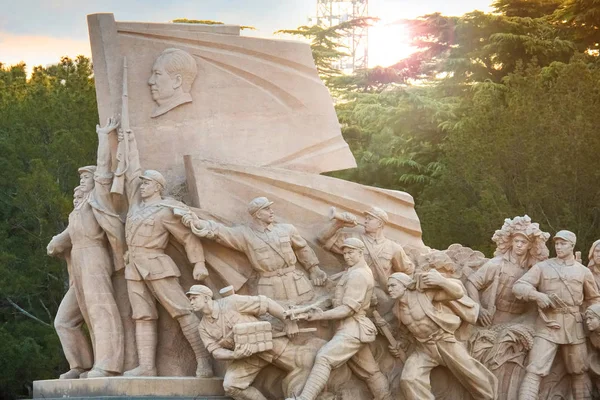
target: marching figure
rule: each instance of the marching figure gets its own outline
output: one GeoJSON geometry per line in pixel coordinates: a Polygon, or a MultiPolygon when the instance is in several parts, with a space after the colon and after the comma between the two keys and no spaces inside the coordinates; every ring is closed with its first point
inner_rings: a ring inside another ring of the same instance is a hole
{"type": "Polygon", "coordinates": [[[554,237],[554,241],[557,257],[536,264],[514,285],[513,292],[517,298],[527,301],[536,301],[538,308],[538,315],[533,346],[529,354],[529,362],[526,368],[527,373],[521,384],[519,395],[519,400],[534,400],[538,398],[538,392],[542,378],[548,375],[557,352],[560,349],[567,372],[570,376],[573,400],[591,399],[591,390],[587,376],[587,353],[586,340],[581,313],[581,307],[584,301],[592,304],[600,301],[598,290],[591,271],[576,261],[573,252],[576,241],[576,234],[562,229],[554,237]]]}
{"type": "Polygon", "coordinates": [[[199,321],[193,312],[184,291],[179,282],[180,271],[174,261],[164,252],[171,236],[184,246],[189,261],[194,264],[193,277],[197,280],[203,280],[208,274],[205,265],[204,253],[201,242],[181,223],[181,219],[173,213],[173,207],[187,208],[184,204],[173,200],[161,198],[166,184],[165,178],[157,171],[147,170],[142,174],[136,141],[132,132],[128,130],[125,136],[122,132],[118,135],[120,141],[128,140],[128,166],[124,174],[129,206],[126,223],[126,240],[128,247],[128,261],[125,272],[136,330],[136,339],[139,361],[139,366],[123,374],[127,376],[156,376],[157,317],[157,300],[179,324],[184,335],[194,351],[197,362],[196,377],[209,377],[213,374],[209,355],[201,340],[197,329],[199,321]]]}
{"type": "Polygon", "coordinates": [[[288,301],[293,304],[298,304],[312,299],[314,290],[304,273],[295,267],[298,261],[308,272],[313,284],[319,286],[324,285],[327,275],[319,267],[319,262],[314,252],[309,246],[305,239],[301,237],[296,228],[292,224],[274,223],[274,213],[271,207],[273,203],[265,197],[259,197],[252,200],[248,207],[248,212],[254,220],[250,226],[229,227],[216,222],[202,220],[192,212],[183,216],[182,222],[191,228],[195,235],[212,239],[223,245],[244,253],[248,258],[254,270],[259,273],[258,294],[265,296],[278,301],[288,301]]]}
{"type": "Polygon", "coordinates": [[[89,369],[88,378],[119,375],[123,372],[124,356],[124,332],[121,317],[115,298],[115,292],[112,280],[113,273],[124,268],[123,253],[124,240],[123,223],[115,211],[110,196],[112,177],[110,166],[110,152],[108,136],[119,124],[115,119],[109,119],[105,127],[97,126],[98,141],[97,166],[87,166],[79,168],[80,184],[74,193],[74,208],[69,217],[69,224],[65,231],[53,238],[47,248],[48,254],[53,256],[71,252],[68,258],[70,286],[58,309],[55,321],[55,326],[71,370],[60,376],[61,379],[75,379],[89,369]],[[82,328],[84,320],[88,326],[93,342],[93,350],[82,328]]]}
{"type": "Polygon", "coordinates": [[[495,376],[482,364],[470,356],[465,346],[455,338],[455,332],[460,326],[462,321],[457,312],[459,307],[464,307],[466,313],[477,313],[475,304],[462,304],[457,301],[465,301],[463,288],[458,280],[446,278],[434,269],[429,272],[418,274],[416,282],[404,273],[393,273],[388,280],[388,290],[392,298],[398,299],[397,307],[395,311],[399,320],[417,340],[417,345],[404,364],[400,384],[407,400],[435,399],[431,391],[430,375],[433,368],[440,366],[446,366],[475,399],[495,399],[497,395],[497,381],[495,376]]]}
{"type": "Polygon", "coordinates": [[[490,289],[489,302],[480,308],[478,319],[479,324],[485,327],[496,324],[509,322],[526,312],[528,303],[515,297],[512,290],[514,283],[526,273],[532,265],[547,259],[549,253],[546,244],[550,234],[540,231],[538,223],[532,223],[530,218],[526,215],[512,219],[506,219],[502,228],[494,233],[492,239],[497,245],[495,256],[474,273],[469,276],[466,285],[467,293],[475,302],[480,303],[480,291],[490,289]]]}
{"type": "Polygon", "coordinates": [[[285,380],[288,395],[294,395],[300,388],[309,372],[315,357],[316,347],[295,345],[285,336],[272,337],[272,347],[263,351],[253,352],[248,343],[239,345],[234,342],[234,329],[238,324],[269,323],[259,319],[261,315],[269,314],[285,322],[286,334],[291,337],[295,336],[299,331],[295,321],[285,320],[284,308],[276,302],[264,296],[246,296],[234,294],[213,301],[213,293],[208,287],[201,285],[193,285],[187,293],[194,311],[204,314],[199,327],[201,337],[208,350],[215,359],[231,361],[227,368],[223,383],[226,394],[237,400],[267,400],[256,388],[250,386],[261,370],[272,363],[288,373],[285,380]]]}
{"type": "Polygon", "coordinates": [[[365,382],[376,400],[392,400],[388,381],[379,368],[368,345],[375,340],[377,332],[374,323],[365,315],[369,308],[374,286],[373,274],[364,259],[364,244],[358,238],[347,238],[341,246],[348,268],[339,280],[335,289],[332,309],[324,311],[317,306],[310,307],[306,318],[311,321],[320,320],[332,320],[337,322],[337,329],[332,339],[319,350],[313,367],[300,396],[295,399],[302,400],[314,400],[322,391],[326,385],[332,370],[347,362],[351,370],[365,382]]]}

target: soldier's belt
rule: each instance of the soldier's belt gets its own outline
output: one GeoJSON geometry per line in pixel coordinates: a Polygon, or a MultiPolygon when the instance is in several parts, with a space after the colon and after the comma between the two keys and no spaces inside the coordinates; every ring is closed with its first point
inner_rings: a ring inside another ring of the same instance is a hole
{"type": "Polygon", "coordinates": [[[580,310],[579,306],[572,306],[570,307],[564,307],[551,309],[550,308],[549,313],[566,314],[571,314],[580,312],[580,310]]]}
{"type": "Polygon", "coordinates": [[[143,248],[145,247],[128,246],[128,251],[130,255],[141,254],[164,254],[164,250],[163,249],[143,248]]]}
{"type": "Polygon", "coordinates": [[[495,306],[498,311],[506,312],[514,314],[521,314],[526,311],[527,304],[522,302],[508,301],[500,298],[496,299],[495,306]]]}
{"type": "Polygon", "coordinates": [[[277,276],[283,276],[295,271],[296,267],[294,266],[293,266],[285,268],[274,271],[261,272],[260,275],[261,278],[267,278],[277,276]]]}
{"type": "Polygon", "coordinates": [[[108,243],[103,240],[96,241],[94,240],[88,240],[90,241],[86,241],[75,243],[73,243],[72,248],[74,250],[78,249],[82,249],[96,247],[106,247],[108,243]]]}

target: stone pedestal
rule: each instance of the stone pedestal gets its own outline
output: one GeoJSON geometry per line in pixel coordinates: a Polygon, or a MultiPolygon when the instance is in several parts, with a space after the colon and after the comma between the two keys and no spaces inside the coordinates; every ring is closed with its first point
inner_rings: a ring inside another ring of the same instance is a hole
{"type": "Polygon", "coordinates": [[[125,399],[129,400],[152,399],[187,399],[203,400],[230,399],[224,395],[222,378],[215,378],[203,379],[191,377],[156,377],[152,378],[146,377],[133,378],[127,377],[113,377],[109,378],[99,378],[64,380],[52,380],[34,381],[33,392],[33,399],[107,399],[125,399]]]}

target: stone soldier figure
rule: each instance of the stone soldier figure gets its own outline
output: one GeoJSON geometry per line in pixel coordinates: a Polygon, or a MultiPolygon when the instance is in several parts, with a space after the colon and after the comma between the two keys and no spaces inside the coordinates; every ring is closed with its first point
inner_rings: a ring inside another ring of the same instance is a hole
{"type": "MultiPolygon", "coordinates": [[[[284,391],[293,396],[300,389],[312,367],[317,348],[309,345],[300,346],[291,342],[285,336],[272,338],[273,349],[251,354],[245,345],[235,347],[233,329],[236,324],[258,322],[261,315],[269,314],[283,321],[285,319],[283,307],[276,302],[264,296],[246,296],[234,294],[213,301],[213,293],[208,287],[201,285],[193,285],[187,293],[194,310],[203,314],[199,327],[201,337],[208,350],[215,359],[231,361],[227,368],[223,383],[226,394],[237,400],[267,400],[256,388],[250,386],[261,370],[272,363],[288,373],[284,381],[290,382],[284,391]]],[[[297,324],[289,320],[285,320],[286,334],[293,336],[298,332],[297,324]]]]}
{"type": "Polygon", "coordinates": [[[186,215],[182,218],[183,223],[190,227],[196,236],[214,239],[221,244],[246,254],[252,266],[259,274],[258,293],[278,301],[289,301],[296,304],[312,299],[315,290],[304,274],[296,268],[297,260],[308,272],[313,284],[320,286],[324,284],[327,276],[319,267],[319,262],[315,254],[306,241],[292,224],[274,223],[274,213],[271,207],[273,203],[265,197],[254,198],[249,204],[248,211],[253,218],[253,223],[249,226],[228,227],[216,222],[201,220],[193,213],[186,215]]]}
{"type": "Polygon", "coordinates": [[[512,291],[513,284],[526,273],[532,265],[544,260],[548,257],[548,250],[545,243],[551,235],[540,230],[538,223],[532,223],[530,218],[526,215],[512,219],[506,219],[502,228],[494,233],[492,239],[497,245],[495,256],[475,272],[468,277],[466,288],[469,296],[478,303],[480,303],[479,291],[490,290],[488,304],[480,308],[478,319],[479,324],[486,327],[496,324],[509,322],[526,312],[528,304],[516,298],[512,291]]]}
{"type": "Polygon", "coordinates": [[[600,240],[596,240],[590,248],[588,255],[588,267],[592,273],[597,284],[600,289],[600,240]]]}
{"type": "Polygon", "coordinates": [[[124,332],[120,313],[116,302],[112,279],[113,273],[123,268],[123,223],[115,212],[110,197],[110,187],[112,180],[108,134],[116,128],[119,123],[109,118],[106,127],[96,127],[99,141],[97,160],[97,166],[88,166],[77,169],[80,175],[80,185],[75,192],[74,208],[69,217],[69,223],[65,231],[54,237],[48,245],[47,250],[49,255],[59,255],[71,251],[68,258],[70,286],[59,307],[55,320],[55,326],[65,354],[70,366],[70,371],[60,376],[61,379],[74,379],[94,366],[87,376],[91,378],[118,375],[122,373],[124,361],[124,332]],[[82,328],[84,320],[88,326],[93,343],[93,350],[82,328]]]}
{"type": "MultiPolygon", "coordinates": [[[[470,356],[465,346],[455,338],[455,333],[463,321],[457,312],[462,307],[465,313],[473,312],[472,304],[463,304],[465,293],[459,280],[443,277],[436,269],[418,276],[418,283],[406,274],[400,273],[393,273],[388,280],[388,290],[392,298],[399,299],[395,311],[400,323],[404,325],[417,340],[416,347],[404,364],[400,384],[406,399],[435,399],[431,391],[430,375],[433,368],[444,365],[456,377],[475,399],[495,399],[497,394],[497,381],[495,376],[482,364],[470,356]]],[[[398,354],[392,349],[392,354],[398,354]]]]}
{"type": "Polygon", "coordinates": [[[317,238],[325,249],[337,254],[343,254],[341,246],[345,239],[352,237],[360,239],[365,244],[365,260],[373,273],[375,281],[375,292],[381,313],[387,312],[392,305],[386,292],[387,278],[394,272],[402,272],[412,276],[415,267],[401,245],[384,236],[384,227],[389,221],[389,217],[385,211],[377,207],[373,207],[365,212],[364,232],[344,228],[356,227],[358,222],[355,216],[349,213],[342,213],[340,219],[335,218],[330,226],[325,229],[317,238]]]}
{"type": "Polygon", "coordinates": [[[311,321],[320,320],[333,320],[337,322],[337,329],[332,339],[318,351],[313,367],[300,396],[295,399],[304,400],[314,400],[322,391],[326,385],[332,369],[336,368],[347,362],[351,370],[365,382],[376,400],[391,400],[391,395],[387,378],[381,372],[368,345],[375,340],[377,332],[375,325],[365,314],[369,308],[374,286],[373,274],[364,259],[363,255],[365,246],[359,238],[347,238],[341,246],[348,268],[340,278],[335,289],[332,309],[324,311],[317,306],[311,306],[306,318],[311,321]]]}
{"type": "Polygon", "coordinates": [[[156,376],[157,372],[155,363],[158,334],[157,329],[158,314],[156,304],[157,300],[179,324],[183,334],[193,349],[197,362],[196,377],[208,377],[213,375],[209,354],[201,341],[197,328],[199,321],[193,312],[184,291],[179,282],[180,271],[174,261],[164,252],[171,236],[184,246],[189,261],[194,264],[193,277],[197,280],[203,280],[208,274],[205,265],[204,252],[200,241],[181,223],[181,219],[174,214],[172,207],[187,208],[184,204],[171,199],[162,199],[162,193],[166,184],[164,177],[157,171],[147,169],[142,175],[136,141],[132,131],[128,131],[126,140],[123,133],[119,132],[119,141],[129,140],[128,168],[125,172],[125,182],[129,205],[126,223],[126,238],[128,249],[125,275],[135,324],[139,366],[123,374],[129,376],[156,376]]]}
{"type": "Polygon", "coordinates": [[[600,357],[599,353],[600,349],[600,303],[596,303],[588,307],[585,313],[585,319],[586,325],[590,334],[591,353],[588,359],[589,369],[593,378],[597,390],[600,390],[600,357]]]}
{"type": "Polygon", "coordinates": [[[600,302],[598,290],[591,271],[576,261],[573,252],[576,241],[576,234],[562,229],[554,237],[554,241],[557,257],[536,264],[515,283],[513,290],[516,297],[526,301],[536,301],[538,308],[538,317],[536,322],[534,343],[529,356],[529,362],[526,368],[526,374],[521,384],[519,395],[520,400],[537,399],[542,378],[548,375],[557,352],[560,348],[567,373],[571,375],[572,396],[574,400],[590,399],[590,389],[587,384],[587,356],[586,339],[581,312],[581,306],[585,300],[589,304],[600,302]]]}

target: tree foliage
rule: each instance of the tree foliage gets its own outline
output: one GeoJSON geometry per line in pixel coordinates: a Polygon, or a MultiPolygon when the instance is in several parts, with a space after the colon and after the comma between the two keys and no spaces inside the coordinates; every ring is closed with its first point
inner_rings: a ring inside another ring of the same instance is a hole
{"type": "Polygon", "coordinates": [[[75,61],[64,57],[59,64],[47,68],[35,67],[30,79],[26,79],[25,64],[0,68],[0,193],[0,381],[0,391],[4,398],[13,398],[18,394],[31,396],[31,382],[35,379],[51,379],[67,368],[52,323],[67,284],[67,274],[64,264],[46,256],[45,248],[52,236],[64,229],[68,214],[72,206],[72,190],[78,184],[77,167],[91,163],[95,159],[96,137],[94,128],[98,118],[91,66],[88,58],[78,57],[75,61]]]}

